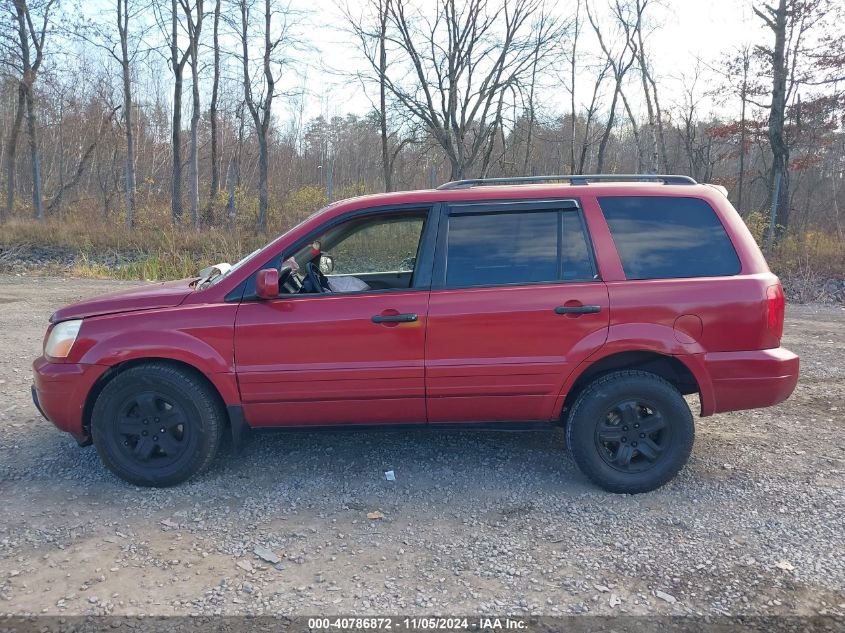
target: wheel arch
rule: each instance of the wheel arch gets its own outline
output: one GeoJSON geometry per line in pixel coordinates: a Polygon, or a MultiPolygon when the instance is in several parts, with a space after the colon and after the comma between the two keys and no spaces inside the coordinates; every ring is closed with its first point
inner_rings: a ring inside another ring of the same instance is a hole
{"type": "Polygon", "coordinates": [[[86,439],[86,443],[90,443],[91,437],[91,416],[96,402],[103,389],[118,375],[132,368],[145,365],[166,365],[188,373],[209,386],[215,395],[222,410],[226,412],[226,422],[229,423],[228,405],[218,382],[212,379],[195,366],[187,362],[164,357],[142,357],[131,359],[111,366],[96,380],[85,399],[82,416],[82,426],[86,439]]]}
{"type": "Polygon", "coordinates": [[[585,362],[570,378],[558,410],[560,423],[565,425],[569,411],[580,393],[593,381],[603,375],[620,370],[640,370],[660,376],[675,387],[683,395],[698,393],[702,400],[702,415],[706,415],[707,408],[704,401],[707,395],[695,370],[677,356],[666,354],[652,350],[643,349],[614,352],[597,359],[585,362]]]}

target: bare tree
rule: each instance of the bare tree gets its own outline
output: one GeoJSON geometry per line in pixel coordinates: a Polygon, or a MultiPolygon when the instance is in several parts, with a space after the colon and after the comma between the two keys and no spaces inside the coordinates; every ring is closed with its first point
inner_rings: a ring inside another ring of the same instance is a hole
{"type": "Polygon", "coordinates": [[[582,23],[581,12],[582,0],[577,0],[572,30],[571,47],[569,54],[570,88],[570,174],[576,174],[576,92],[577,74],[578,44],[583,22],[582,23]]]}
{"type": "Polygon", "coordinates": [[[763,10],[755,6],[754,11],[773,32],[775,40],[774,46],[767,51],[771,59],[772,83],[772,101],[769,110],[769,137],[773,158],[771,173],[771,226],[767,242],[767,251],[771,251],[771,246],[774,239],[774,227],[778,224],[784,227],[788,226],[788,172],[789,148],[786,142],[784,131],[787,96],[788,61],[786,48],[788,13],[788,0],[780,0],[776,8],[765,4],[763,10]]]}
{"type": "MultiPolygon", "coordinates": [[[[646,8],[649,4],[649,0],[634,0],[632,20],[626,20],[626,33],[630,34],[629,40],[637,59],[646,107],[648,119],[648,128],[651,144],[651,150],[649,158],[649,170],[653,173],[659,173],[661,164],[666,165],[667,159],[662,117],[657,88],[651,64],[646,53],[645,40],[643,33],[646,8]]],[[[616,12],[619,20],[624,20],[624,14],[620,7],[616,12]]]]}
{"type": "MultiPolygon", "coordinates": [[[[602,84],[611,68],[609,61],[605,60],[594,80],[591,100],[584,114],[584,132],[582,140],[580,153],[577,170],[572,173],[583,174],[587,163],[588,152],[596,140],[592,137],[593,131],[593,126],[599,107],[599,98],[602,84]]],[[[604,140],[604,133],[600,137],[604,140]]]]}
{"type": "Polygon", "coordinates": [[[169,32],[167,34],[166,17],[158,14],[158,22],[167,41],[170,54],[168,59],[173,76],[173,96],[171,120],[171,152],[172,156],[171,169],[171,214],[173,222],[177,224],[181,223],[183,214],[182,183],[182,109],[184,68],[190,56],[191,50],[190,46],[182,50],[179,43],[181,28],[180,11],[190,14],[191,10],[186,0],[171,0],[169,18],[169,32]]]}
{"type": "MultiPolygon", "coordinates": [[[[768,137],[772,155],[772,163],[769,177],[771,193],[770,222],[766,250],[770,252],[777,233],[788,229],[790,217],[790,180],[789,176],[790,140],[787,131],[787,112],[792,99],[797,97],[799,88],[808,82],[806,63],[818,57],[820,51],[807,42],[809,32],[823,20],[830,10],[828,0],[778,0],[776,6],[763,3],[753,9],[755,13],[772,33],[774,40],[773,46],[757,46],[758,53],[765,58],[772,81],[771,102],[768,107],[768,137]]],[[[800,106],[794,109],[797,114],[801,111],[800,106]]]]}
{"type": "Polygon", "coordinates": [[[376,0],[378,15],[379,77],[379,121],[381,140],[382,161],[384,184],[385,191],[389,192],[393,190],[392,175],[392,166],[389,156],[389,138],[387,124],[387,86],[385,78],[387,73],[387,26],[391,0],[376,0]]]}
{"type": "Polygon", "coordinates": [[[25,107],[26,93],[23,83],[19,83],[17,89],[17,100],[14,117],[6,147],[6,203],[4,208],[4,212],[0,220],[4,220],[10,217],[13,211],[16,185],[15,179],[16,169],[16,153],[18,138],[22,122],[25,107]]]}
{"type": "Polygon", "coordinates": [[[134,55],[130,54],[129,40],[130,18],[130,0],[116,0],[116,14],[117,26],[120,42],[120,59],[123,87],[123,113],[126,148],[125,189],[126,215],[126,225],[131,231],[135,226],[136,212],[135,141],[132,110],[131,65],[134,55]]]}
{"type": "MultiPolygon", "coordinates": [[[[136,218],[136,145],[134,108],[138,106],[133,103],[132,75],[134,66],[140,55],[148,50],[144,46],[144,37],[147,30],[141,19],[147,7],[140,5],[134,0],[115,0],[114,9],[109,9],[104,15],[105,21],[98,21],[82,19],[74,28],[75,35],[84,42],[106,53],[119,64],[121,71],[121,84],[122,106],[109,108],[113,110],[122,109],[122,125],[125,145],[124,192],[126,211],[125,223],[128,229],[134,229],[136,218]],[[117,42],[114,37],[115,26],[117,30],[117,42]]],[[[101,188],[104,198],[104,209],[108,208],[111,194],[107,194],[103,188],[110,178],[100,178],[102,184],[101,188]]],[[[116,157],[118,148],[113,148],[112,157],[116,157]]],[[[102,174],[103,170],[98,167],[98,173],[102,174]]]]}
{"type": "Polygon", "coordinates": [[[11,215],[14,202],[15,178],[14,173],[16,148],[19,131],[25,107],[27,124],[27,135],[30,153],[32,188],[33,218],[40,220],[44,219],[42,196],[42,179],[37,137],[38,127],[34,86],[43,60],[44,48],[51,11],[55,0],[48,0],[36,9],[41,13],[37,27],[33,15],[33,9],[26,0],[13,0],[13,17],[16,24],[16,49],[17,68],[19,80],[17,108],[9,142],[7,170],[7,188],[6,215],[11,215]]]}
{"type": "Polygon", "coordinates": [[[221,9],[221,0],[215,0],[215,6],[213,14],[213,58],[214,56],[211,95],[209,105],[210,144],[210,155],[211,171],[209,197],[205,212],[206,223],[211,224],[213,220],[213,211],[220,185],[219,142],[218,106],[220,73],[220,57],[219,28],[221,9]]]}
{"type": "Polygon", "coordinates": [[[189,165],[191,216],[191,222],[194,227],[199,227],[199,179],[198,156],[198,132],[200,117],[199,56],[199,43],[204,15],[203,0],[195,0],[193,7],[188,0],[179,0],[186,19],[188,38],[188,44],[187,51],[190,55],[190,62],[192,85],[192,104],[190,134],[189,165]]]}
{"type": "Polygon", "coordinates": [[[743,193],[745,178],[745,164],[748,127],[747,118],[747,111],[749,87],[749,72],[751,60],[751,52],[749,47],[745,46],[741,50],[737,60],[739,63],[739,73],[741,77],[739,98],[741,103],[740,120],[739,160],[737,178],[738,193],[737,194],[737,208],[741,214],[743,210],[743,193]]]}
{"type": "Polygon", "coordinates": [[[114,116],[118,108],[114,108],[103,117],[96,135],[86,146],[81,155],[77,166],[70,179],[66,181],[62,178],[58,189],[54,195],[47,208],[47,214],[51,215],[60,209],[65,195],[70,191],[79,185],[88,166],[101,139],[107,130],[111,129],[114,116]]]}
{"type": "Polygon", "coordinates": [[[283,62],[280,55],[290,33],[292,13],[289,8],[274,12],[271,0],[263,0],[262,22],[261,71],[260,77],[256,82],[250,67],[250,32],[252,0],[237,0],[240,16],[241,57],[243,73],[244,101],[252,117],[259,148],[259,207],[257,226],[259,230],[266,231],[268,210],[268,137],[272,116],[272,105],[277,93],[277,73],[283,62]],[[274,15],[281,17],[279,27],[274,32],[273,23],[274,15]],[[254,82],[261,87],[253,87],[254,82]]]}
{"type": "Polygon", "coordinates": [[[406,0],[392,0],[384,7],[386,36],[374,38],[395,48],[394,58],[408,60],[406,64],[388,65],[381,63],[381,46],[368,44],[373,39],[365,27],[351,23],[375,77],[409,114],[421,123],[444,151],[450,163],[452,178],[462,178],[480,157],[489,156],[490,147],[500,130],[502,97],[506,90],[524,81],[534,65],[541,64],[549,57],[552,46],[560,37],[560,22],[551,18],[539,22],[539,31],[532,32],[533,19],[545,11],[543,0],[515,0],[505,3],[489,3],[485,0],[468,0],[460,5],[453,0],[438,3],[434,15],[429,18],[413,10],[406,0]]]}
{"type": "Polygon", "coordinates": [[[636,46],[631,40],[632,34],[627,21],[622,17],[624,10],[620,0],[616,0],[613,9],[617,19],[617,27],[623,43],[618,52],[607,43],[607,38],[604,36],[597,18],[593,14],[587,1],[586,6],[588,18],[598,39],[601,48],[613,73],[614,81],[614,88],[608,113],[608,117],[599,146],[597,161],[597,170],[600,174],[604,168],[606,150],[615,121],[617,103],[622,91],[622,85],[627,73],[636,60],[636,46]]]}

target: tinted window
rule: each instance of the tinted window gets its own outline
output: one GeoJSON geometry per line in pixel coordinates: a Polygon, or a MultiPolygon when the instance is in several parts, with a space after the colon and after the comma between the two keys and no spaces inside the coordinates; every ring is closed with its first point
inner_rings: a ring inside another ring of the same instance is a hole
{"type": "Polygon", "coordinates": [[[557,280],[557,212],[477,214],[449,217],[446,286],[464,286],[537,282],[557,280]]]}
{"type": "Polygon", "coordinates": [[[562,228],[561,237],[562,280],[570,281],[595,279],[595,274],[591,252],[586,239],[585,231],[580,214],[576,212],[562,212],[561,217],[562,228]]]}
{"type": "Polygon", "coordinates": [[[450,216],[448,235],[446,285],[450,287],[458,287],[575,280],[589,280],[594,278],[592,259],[586,241],[579,213],[551,210],[516,213],[471,214],[450,216]]]}
{"type": "Polygon", "coordinates": [[[741,267],[736,253],[719,219],[712,208],[703,200],[692,198],[654,197],[606,197],[598,199],[613,236],[627,279],[675,278],[735,275],[741,267]]]}

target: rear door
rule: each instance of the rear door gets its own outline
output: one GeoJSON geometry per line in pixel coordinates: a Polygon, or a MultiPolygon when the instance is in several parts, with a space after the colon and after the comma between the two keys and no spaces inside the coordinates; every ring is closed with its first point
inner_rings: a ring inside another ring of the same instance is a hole
{"type": "Polygon", "coordinates": [[[557,417],[555,402],[565,379],[575,366],[605,342],[609,321],[608,292],[599,277],[581,210],[575,200],[457,204],[444,209],[438,236],[436,262],[429,304],[425,353],[427,410],[429,422],[525,420],[547,420],[557,417]]]}

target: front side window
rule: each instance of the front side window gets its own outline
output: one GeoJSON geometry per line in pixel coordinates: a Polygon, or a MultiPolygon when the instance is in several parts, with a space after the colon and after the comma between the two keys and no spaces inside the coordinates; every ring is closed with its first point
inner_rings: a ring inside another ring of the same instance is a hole
{"type": "Polygon", "coordinates": [[[352,232],[335,241],[322,239],[323,247],[334,259],[334,274],[351,275],[382,272],[412,271],[417,253],[424,224],[424,216],[408,216],[394,219],[386,218],[377,218],[353,228],[352,232]]]}
{"type": "Polygon", "coordinates": [[[539,210],[526,212],[469,213],[450,216],[448,225],[446,287],[461,287],[522,284],[561,281],[588,280],[594,278],[592,260],[579,215],[576,211],[539,210]]]}
{"type": "Polygon", "coordinates": [[[426,210],[404,213],[397,212],[353,218],[329,228],[282,262],[282,268],[294,270],[282,289],[284,294],[313,294],[357,292],[371,290],[407,289],[412,287],[417,255],[427,215],[426,210]]]}
{"type": "Polygon", "coordinates": [[[642,196],[617,196],[598,199],[616,245],[626,277],[632,279],[685,278],[734,275],[740,272],[741,266],[735,250],[719,218],[707,202],[696,198],[642,196]]]}

